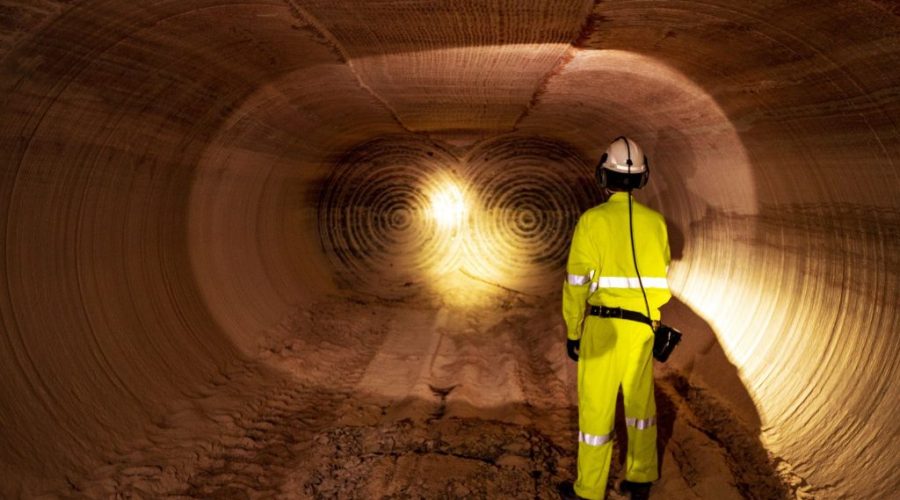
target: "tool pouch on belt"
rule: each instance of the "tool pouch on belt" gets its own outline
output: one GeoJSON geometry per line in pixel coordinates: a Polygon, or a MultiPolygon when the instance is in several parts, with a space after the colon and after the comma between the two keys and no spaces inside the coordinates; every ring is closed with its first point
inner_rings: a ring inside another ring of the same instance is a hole
{"type": "Polygon", "coordinates": [[[681,332],[676,329],[660,323],[656,326],[651,319],[637,312],[619,308],[611,308],[603,306],[591,306],[589,310],[589,314],[605,318],[616,318],[628,320],[646,324],[654,330],[654,343],[652,351],[654,358],[661,362],[665,362],[669,357],[677,345],[680,341],[682,336],[681,332]]]}
{"type": "Polygon", "coordinates": [[[676,329],[660,323],[658,327],[654,330],[654,343],[652,352],[655,359],[661,362],[665,362],[680,341],[682,336],[681,332],[676,329]]]}

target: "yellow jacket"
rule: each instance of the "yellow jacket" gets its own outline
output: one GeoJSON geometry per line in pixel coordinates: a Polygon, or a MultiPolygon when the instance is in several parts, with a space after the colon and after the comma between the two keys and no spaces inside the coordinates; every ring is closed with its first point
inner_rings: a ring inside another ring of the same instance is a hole
{"type": "MultiPolygon", "coordinates": [[[[567,278],[563,288],[563,312],[569,339],[580,339],[586,304],[622,308],[646,314],[646,309],[634,265],[629,230],[628,193],[618,192],[613,194],[607,202],[590,209],[580,217],[573,236],[567,266],[567,278]]],[[[671,298],[667,278],[670,255],[665,219],[657,212],[633,200],[633,219],[635,250],[640,274],[650,307],[651,319],[660,319],[659,308],[671,298]]]]}

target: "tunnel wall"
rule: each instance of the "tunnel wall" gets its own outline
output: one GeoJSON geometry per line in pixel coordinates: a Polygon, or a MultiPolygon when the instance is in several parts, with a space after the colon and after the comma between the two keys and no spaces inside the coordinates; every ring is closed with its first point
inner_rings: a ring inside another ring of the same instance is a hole
{"type": "Polygon", "coordinates": [[[243,358],[217,325],[195,283],[188,248],[188,210],[192,183],[210,141],[238,104],[271,77],[267,68],[245,60],[212,58],[247,35],[226,27],[218,37],[207,37],[210,12],[226,10],[239,27],[243,8],[164,3],[147,10],[116,1],[86,5],[40,4],[56,15],[41,20],[34,3],[26,2],[3,11],[11,23],[34,18],[38,37],[19,37],[4,55],[2,120],[3,280],[2,404],[0,410],[4,498],[23,485],[32,493],[64,484],[63,471],[89,472],[105,453],[128,449],[149,425],[163,421],[175,401],[197,394],[197,388],[230,372],[243,358]]]}
{"type": "Polygon", "coordinates": [[[360,87],[351,70],[329,55],[315,67],[298,69],[267,82],[239,104],[207,146],[198,164],[190,198],[188,239],[196,280],[218,325],[245,349],[255,352],[260,327],[277,323],[291,308],[317,294],[337,291],[338,282],[329,260],[324,256],[317,228],[319,199],[330,174],[329,166],[339,162],[344,152],[359,146],[371,136],[389,136],[403,131],[370,94],[360,87]]]}
{"type": "MultiPolygon", "coordinates": [[[[320,243],[317,205],[331,172],[347,152],[378,138],[411,135],[464,151],[498,134],[519,133],[567,144],[589,163],[611,137],[626,132],[641,141],[654,160],[654,186],[642,199],[663,211],[684,244],[671,272],[674,292],[710,322],[757,405],[765,443],[825,497],[883,497],[899,488],[896,467],[897,336],[891,334],[898,319],[898,204],[900,20],[892,2],[721,2],[635,1],[548,3],[467,2],[455,9],[432,4],[427,15],[406,4],[275,1],[251,4],[222,2],[9,2],[3,10],[0,135],[3,260],[0,414],[0,462],[4,478],[20,477],[32,487],[71,470],[88,470],[104,448],[127,447],[166,406],[253,353],[256,333],[279,320],[292,305],[339,286],[339,274],[320,243]],[[499,24],[503,8],[518,14],[499,24]],[[487,78],[476,68],[499,67],[487,78]]],[[[715,387],[715,366],[702,378],[715,387]]]]}

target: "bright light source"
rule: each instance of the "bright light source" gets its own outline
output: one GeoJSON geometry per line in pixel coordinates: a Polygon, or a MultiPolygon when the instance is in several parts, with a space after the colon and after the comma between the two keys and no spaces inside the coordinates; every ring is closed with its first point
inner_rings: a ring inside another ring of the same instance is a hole
{"type": "Polygon", "coordinates": [[[455,183],[447,182],[431,195],[431,203],[430,214],[440,227],[447,229],[455,229],[460,225],[467,211],[467,208],[463,194],[461,190],[455,183]]]}

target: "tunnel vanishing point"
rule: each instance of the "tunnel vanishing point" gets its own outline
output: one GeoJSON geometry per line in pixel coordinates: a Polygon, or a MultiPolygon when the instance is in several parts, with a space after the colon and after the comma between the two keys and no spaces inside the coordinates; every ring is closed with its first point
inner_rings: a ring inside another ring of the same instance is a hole
{"type": "MultiPolygon", "coordinates": [[[[515,309],[514,298],[555,313],[571,231],[581,211],[599,202],[592,167],[611,138],[624,133],[641,143],[651,159],[651,182],[637,197],[666,216],[674,246],[669,280],[675,296],[714,332],[706,344],[687,335],[674,369],[694,370],[709,391],[748,417],[768,455],[789,466],[815,498],[890,498],[899,493],[900,284],[900,3],[890,0],[783,1],[695,0],[488,0],[344,1],[322,0],[9,0],[0,2],[0,232],[4,241],[0,251],[0,497],[112,495],[127,479],[146,474],[187,482],[200,457],[220,457],[219,467],[259,442],[251,432],[222,441],[221,430],[268,407],[255,433],[295,436],[270,447],[262,476],[313,445],[344,440],[315,419],[272,410],[281,396],[334,416],[353,399],[409,397],[395,387],[422,374],[390,371],[454,346],[459,378],[428,386],[442,405],[427,418],[436,426],[462,397],[473,416],[528,399],[474,369],[461,342],[472,341],[508,365],[502,325],[487,329],[471,316],[451,343],[413,334],[429,308],[442,311],[428,320],[447,336],[461,311],[500,304],[515,309]],[[279,365],[272,343],[289,335],[296,366],[279,365]],[[724,363],[700,362],[710,341],[720,346],[724,363]],[[348,392],[323,403],[314,396],[340,386],[348,392]],[[738,384],[723,382],[720,366],[730,367],[738,384]],[[384,357],[391,347],[413,349],[401,357],[384,357]],[[747,401],[729,396],[738,385],[747,401]]],[[[520,334],[536,343],[515,347],[550,380],[567,380],[559,317],[520,334]]],[[[285,471],[279,488],[298,484],[297,497],[317,494],[285,471]]],[[[206,491],[196,485],[187,495],[227,496],[234,484],[206,491]]],[[[516,370],[491,371],[500,380],[516,370]]]]}

